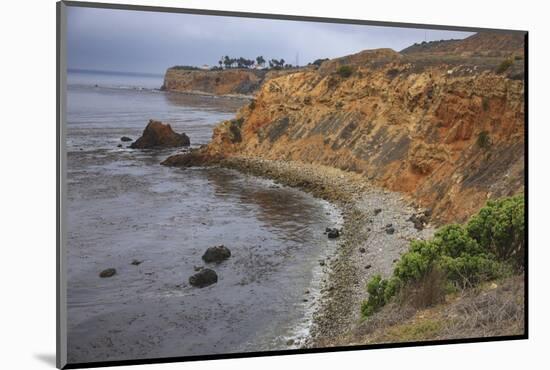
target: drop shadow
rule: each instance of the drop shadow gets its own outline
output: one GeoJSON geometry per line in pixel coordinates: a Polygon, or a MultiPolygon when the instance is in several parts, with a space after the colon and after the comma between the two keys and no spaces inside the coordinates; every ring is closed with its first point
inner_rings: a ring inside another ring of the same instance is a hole
{"type": "Polygon", "coordinates": [[[56,367],[56,356],[55,354],[47,353],[46,354],[42,353],[43,354],[34,354],[34,357],[44,363],[53,367],[56,367]]]}

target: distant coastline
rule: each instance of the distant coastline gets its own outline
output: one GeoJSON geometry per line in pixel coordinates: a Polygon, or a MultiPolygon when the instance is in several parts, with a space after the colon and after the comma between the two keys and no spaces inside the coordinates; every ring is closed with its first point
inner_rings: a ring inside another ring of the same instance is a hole
{"type": "Polygon", "coordinates": [[[68,86],[84,86],[96,88],[98,87],[111,88],[121,88],[125,89],[129,88],[133,89],[160,90],[163,82],[163,74],[135,72],[126,72],[88,69],[70,68],[67,71],[68,86]]]}
{"type": "Polygon", "coordinates": [[[72,68],[68,68],[66,72],[71,73],[96,74],[113,75],[133,76],[142,77],[158,77],[163,78],[165,74],[161,73],[157,73],[135,72],[126,72],[118,71],[100,70],[88,69],[72,68]]]}

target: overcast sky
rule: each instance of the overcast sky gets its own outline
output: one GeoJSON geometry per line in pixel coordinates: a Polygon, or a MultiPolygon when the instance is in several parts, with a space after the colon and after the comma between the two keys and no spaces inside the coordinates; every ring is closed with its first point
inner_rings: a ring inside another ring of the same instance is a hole
{"type": "Polygon", "coordinates": [[[428,30],[404,28],[333,24],[309,22],[181,14],[69,7],[68,12],[68,68],[133,72],[164,73],[165,69],[174,65],[216,65],[222,55],[252,59],[261,54],[267,60],[273,58],[283,58],[288,63],[295,64],[297,55],[301,66],[318,58],[333,58],[358,52],[362,50],[386,47],[398,51],[416,42],[455,38],[464,38],[472,34],[465,32],[428,30]]]}

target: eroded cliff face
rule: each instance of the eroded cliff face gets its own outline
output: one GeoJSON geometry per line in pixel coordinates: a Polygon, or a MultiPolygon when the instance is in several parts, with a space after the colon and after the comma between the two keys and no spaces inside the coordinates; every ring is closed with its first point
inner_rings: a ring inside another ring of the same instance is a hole
{"type": "Polygon", "coordinates": [[[206,150],[211,156],[230,156],[239,155],[317,163],[357,172],[379,185],[410,195],[420,206],[432,208],[434,220],[441,222],[462,221],[483,206],[488,199],[514,194],[524,190],[524,84],[521,76],[512,75],[512,71],[522,70],[522,55],[515,57],[515,69],[497,73],[498,65],[503,59],[479,62],[465,58],[448,61],[435,60],[431,57],[411,58],[388,49],[379,49],[325,62],[318,70],[306,70],[271,78],[263,83],[253,102],[242,108],[234,120],[222,123],[215,130],[212,141],[206,150]],[[351,66],[351,75],[346,76],[338,69],[343,65],[351,66]]]}
{"type": "Polygon", "coordinates": [[[199,92],[219,95],[234,94],[250,94],[259,88],[265,74],[260,71],[248,70],[232,70],[214,71],[190,70],[171,68],[166,71],[164,81],[163,89],[168,91],[183,92],[199,92]]]}
{"type": "Polygon", "coordinates": [[[163,90],[176,92],[195,93],[204,93],[218,95],[252,95],[258,90],[263,82],[272,78],[295,72],[293,69],[281,70],[264,70],[242,69],[212,70],[191,70],[176,68],[170,68],[166,71],[164,79],[163,90]]]}

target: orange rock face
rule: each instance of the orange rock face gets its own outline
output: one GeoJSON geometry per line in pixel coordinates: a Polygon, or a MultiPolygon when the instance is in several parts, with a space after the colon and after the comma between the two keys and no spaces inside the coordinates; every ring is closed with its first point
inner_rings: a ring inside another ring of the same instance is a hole
{"type": "Polygon", "coordinates": [[[183,92],[199,92],[219,95],[232,94],[250,94],[258,89],[265,73],[259,71],[235,69],[219,71],[185,70],[170,68],[165,75],[163,88],[168,91],[183,92]]]}
{"type": "Polygon", "coordinates": [[[218,95],[250,95],[256,92],[260,87],[262,83],[272,78],[295,72],[293,69],[273,70],[230,69],[224,70],[188,70],[173,68],[169,68],[165,74],[163,89],[167,91],[191,93],[202,93],[218,95]]]}
{"type": "Polygon", "coordinates": [[[386,48],[326,62],[317,70],[306,70],[273,78],[263,83],[253,103],[242,108],[236,120],[223,122],[216,129],[207,153],[222,156],[240,155],[276,159],[284,159],[323,164],[363,174],[366,178],[386,188],[405,193],[422,206],[432,208],[435,221],[443,222],[463,221],[486,203],[487,199],[510,195],[524,190],[524,83],[522,77],[512,74],[522,69],[522,61],[517,56],[511,71],[496,73],[502,58],[482,59],[456,58],[451,62],[430,56],[409,58],[386,48]],[[338,70],[343,65],[351,66],[352,74],[344,77],[338,70]]]}

